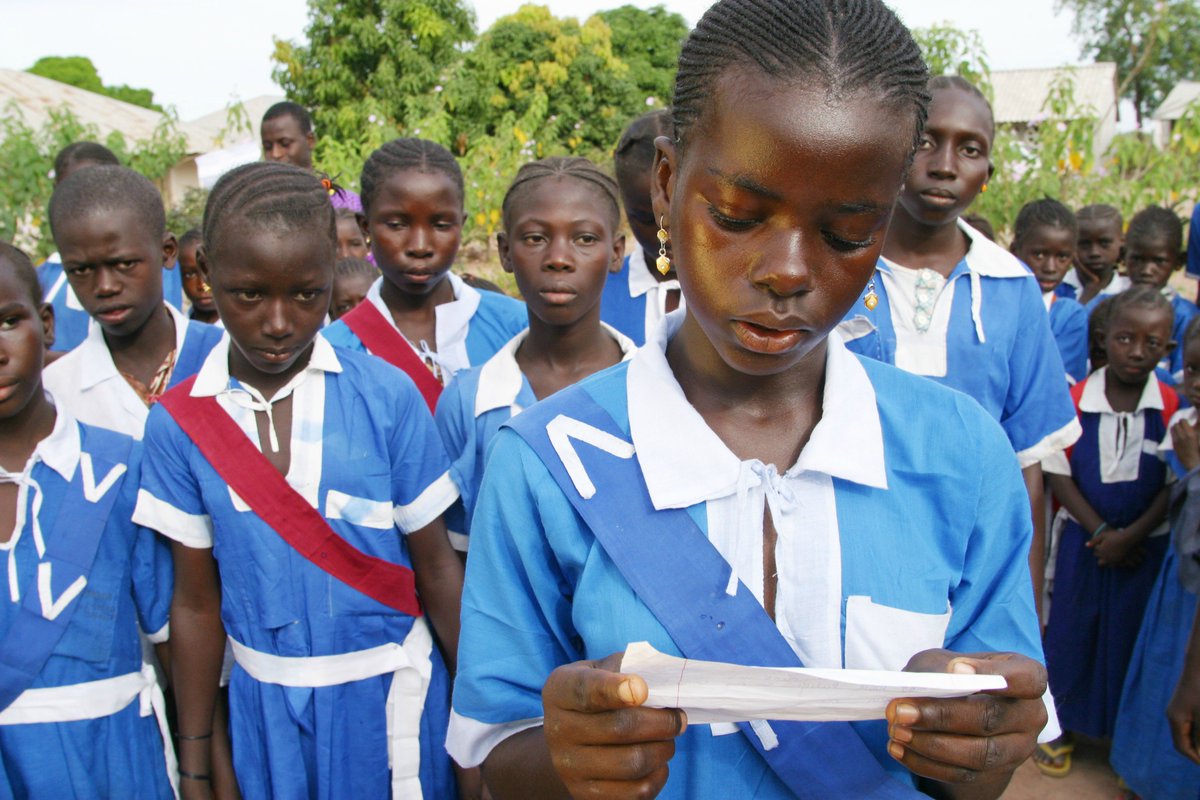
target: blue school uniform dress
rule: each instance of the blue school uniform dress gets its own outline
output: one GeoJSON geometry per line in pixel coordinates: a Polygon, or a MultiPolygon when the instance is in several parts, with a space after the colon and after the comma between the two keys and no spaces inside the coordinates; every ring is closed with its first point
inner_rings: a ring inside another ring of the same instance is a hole
{"type": "MultiPolygon", "coordinates": [[[[1044,638],[1049,678],[1064,729],[1099,737],[1112,737],[1122,686],[1146,604],[1167,547],[1166,521],[1144,541],[1145,557],[1138,568],[1099,567],[1092,551],[1085,546],[1092,534],[1063,511],[1064,522],[1057,552],[1054,575],[1054,597],[1044,638]]],[[[1044,472],[1069,476],[1102,519],[1115,530],[1127,526],[1143,514],[1167,481],[1167,470],[1157,451],[1168,429],[1163,415],[1173,413],[1177,403],[1173,390],[1160,381],[1148,380],[1134,412],[1114,412],[1105,394],[1106,366],[1072,389],[1084,433],[1070,450],[1043,460],[1044,472]]]]}
{"type": "MultiPolygon", "coordinates": [[[[680,283],[676,280],[658,281],[646,268],[643,249],[635,239],[633,250],[625,258],[620,272],[608,275],[601,301],[601,320],[631,339],[637,346],[641,346],[656,328],[666,313],[666,304],[669,291],[680,292],[680,283]]],[[[678,308],[686,306],[680,293],[678,308]]]]}
{"type": "Polygon", "coordinates": [[[1165,370],[1170,376],[1163,379],[1173,387],[1182,383],[1183,369],[1184,336],[1189,323],[1200,311],[1196,305],[1183,297],[1172,287],[1168,286],[1163,288],[1162,292],[1171,302],[1174,316],[1172,328],[1172,338],[1176,342],[1176,346],[1169,355],[1160,362],[1160,377],[1165,370]]]}
{"type": "Polygon", "coordinates": [[[1080,429],[1063,376],[1065,372],[1035,279],[1020,261],[960,220],[959,227],[970,239],[970,251],[946,279],[932,269],[910,270],[880,259],[874,283],[878,300],[875,310],[867,309],[861,297],[838,328],[851,350],[962,391],[977,400],[1003,427],[1022,467],[1033,465],[1049,454],[1066,448],[1078,437],[1080,429]]]}
{"type": "MultiPolygon", "coordinates": [[[[141,440],[148,411],[147,405],[116,367],[104,338],[102,327],[93,320],[86,339],[72,351],[47,367],[43,374],[44,384],[76,418],[85,423],[113,430],[141,440]]],[[[205,358],[221,338],[222,331],[212,326],[190,320],[168,303],[167,308],[175,325],[175,364],[168,384],[169,388],[195,375],[205,358]]]]}
{"type": "MultiPolygon", "coordinates": [[[[460,498],[447,513],[446,520],[452,542],[459,551],[467,551],[471,516],[482,480],[487,449],[501,426],[514,416],[537,401],[529,382],[520,370],[516,357],[517,351],[528,335],[528,328],[515,337],[484,364],[459,372],[442,393],[437,406],[435,420],[452,462],[451,475],[459,489],[460,498]]],[[[629,337],[602,323],[605,329],[619,345],[626,361],[638,347],[629,337]]]]}
{"type": "MultiPolygon", "coordinates": [[[[1165,712],[1182,672],[1189,635],[1197,608],[1197,596],[1185,589],[1180,579],[1178,557],[1174,547],[1169,545],[1148,602],[1126,676],[1114,732],[1110,763],[1127,784],[1142,797],[1152,800],[1197,800],[1200,796],[1200,766],[1181,755],[1175,748],[1165,712]]],[[[1160,448],[1176,480],[1185,481],[1190,475],[1176,457],[1169,430],[1160,448]]],[[[1195,424],[1198,415],[1194,407],[1176,412],[1171,427],[1182,419],[1195,424]]],[[[1183,487],[1176,483],[1175,492],[1183,487]]]]}
{"type": "MultiPolygon", "coordinates": [[[[236,661],[229,683],[230,725],[235,769],[244,798],[380,798],[385,796],[439,798],[454,796],[453,778],[443,745],[448,708],[448,677],[425,621],[394,610],[332,577],[295,551],[239,499],[162,406],[153,407],[146,425],[146,462],[134,520],[192,548],[212,548],[221,576],[221,615],[236,661]]],[[[442,444],[423,401],[410,381],[377,359],[336,349],[318,334],[308,365],[271,400],[292,396],[291,462],[286,481],[313,507],[320,510],[336,533],[364,553],[410,567],[405,535],[434,522],[457,496],[442,444]]],[[[265,397],[228,375],[229,338],[224,338],[206,359],[190,391],[193,396],[212,396],[260,450],[277,445],[259,440],[254,410],[271,412],[265,397]]]]}
{"type": "Polygon", "coordinates": [[[165,705],[153,671],[143,666],[138,624],[157,641],[165,641],[172,580],[170,553],[164,541],[130,522],[138,486],[139,454],[130,438],[77,423],[60,404],[52,433],[40,442],[21,473],[0,473],[0,482],[18,485],[16,526],[12,539],[0,546],[0,581],[5,587],[0,604],[0,798],[131,798],[160,800],[174,796],[175,765],[165,718],[165,705]]]}
{"type": "MultiPolygon", "coordinates": [[[[53,307],[55,318],[55,340],[50,350],[60,352],[71,351],[86,339],[91,319],[67,281],[60,255],[56,251],[37,269],[45,301],[53,307]]],[[[181,309],[183,298],[181,272],[177,263],[172,267],[163,270],[163,288],[164,300],[175,309],[181,309]]]]}
{"type": "Polygon", "coordinates": [[[1075,300],[1058,296],[1052,292],[1042,294],[1048,312],[1051,329],[1066,371],[1068,383],[1073,385],[1087,376],[1088,352],[1088,316],[1086,310],[1075,300]]]}
{"type": "Polygon", "coordinates": [[[1186,261],[1186,273],[1189,277],[1200,279],[1200,203],[1194,207],[1189,227],[1186,261]]]}
{"type": "MultiPolygon", "coordinates": [[[[1131,283],[1128,277],[1118,274],[1114,274],[1108,285],[1102,289],[1084,307],[1089,314],[1099,302],[1108,297],[1121,293],[1130,287],[1131,283]]],[[[1075,269],[1070,269],[1064,277],[1063,282],[1056,287],[1055,294],[1060,297],[1065,297],[1077,301],[1083,290],[1083,285],[1075,269]]]]}
{"type": "MultiPolygon", "coordinates": [[[[412,347],[423,360],[434,365],[444,384],[460,370],[485,362],[529,323],[525,303],[495,292],[481,292],[468,285],[451,272],[447,277],[454,291],[454,301],[436,306],[436,353],[424,341],[412,347]]],[[[336,321],[324,330],[324,334],[333,345],[361,352],[369,352],[364,344],[344,322],[336,321]]],[[[388,322],[394,324],[391,314],[380,295],[382,276],[372,286],[363,302],[371,302],[388,322]]]]}
{"type": "MultiPolygon", "coordinates": [[[[542,723],[541,688],[554,667],[584,659],[602,658],[644,639],[662,652],[680,656],[681,629],[715,642],[708,657],[751,665],[769,646],[806,666],[900,670],[917,651],[943,646],[962,651],[1010,650],[1042,658],[1027,564],[1031,525],[1018,465],[1002,432],[973,400],[846,351],[836,334],[829,335],[822,416],[796,464],[783,473],[757,460],[739,461],[687,401],[666,360],[665,347],[684,317],[675,313],[632,358],[536,404],[518,415],[495,438],[472,523],[472,545],[464,591],[459,663],[447,749],[461,765],[479,765],[504,738],[542,723]],[[775,622],[762,611],[762,521],[768,507],[777,530],[778,589],[775,622]],[[722,610],[702,611],[713,604],[751,605],[746,627],[722,610]],[[631,563],[649,564],[654,573],[635,591],[626,575],[631,563]],[[971,448],[929,448],[933,439],[973,442],[971,448]],[[677,538],[667,521],[690,529],[692,538],[677,538]],[[665,598],[675,613],[650,610],[665,598]],[[604,521],[584,522],[580,507],[604,521]]],[[[692,724],[678,740],[663,798],[790,798],[796,795],[759,754],[809,749],[820,735],[799,736],[789,722],[742,727],[692,724]]],[[[911,775],[887,755],[884,722],[804,728],[843,731],[859,751],[837,750],[840,762],[811,764],[790,785],[812,785],[815,797],[915,797],[911,775]],[[850,780],[870,770],[885,776],[871,791],[822,789],[820,781],[850,780]]]]}

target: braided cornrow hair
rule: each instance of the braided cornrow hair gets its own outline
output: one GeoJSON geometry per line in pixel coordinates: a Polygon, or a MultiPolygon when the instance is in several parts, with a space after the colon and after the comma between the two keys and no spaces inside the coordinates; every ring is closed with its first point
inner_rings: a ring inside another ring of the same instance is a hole
{"type": "Polygon", "coordinates": [[[331,251],[336,247],[336,228],[334,211],[325,188],[317,177],[305,169],[284,163],[263,161],[247,164],[233,169],[218,180],[207,200],[202,226],[204,247],[211,254],[219,250],[223,230],[231,223],[248,223],[258,228],[277,233],[312,230],[326,233],[331,251]]]}
{"type": "Polygon", "coordinates": [[[994,135],[995,126],[994,113],[990,102],[979,88],[961,76],[953,75],[939,75],[930,79],[928,86],[930,95],[940,90],[952,89],[968,93],[981,101],[987,109],[990,124],[994,135]]]}
{"type": "Polygon", "coordinates": [[[457,188],[461,199],[465,195],[462,171],[452,153],[444,147],[432,141],[414,138],[400,138],[389,141],[374,151],[363,166],[360,183],[361,187],[361,199],[364,213],[369,215],[369,208],[381,185],[394,173],[411,169],[428,173],[440,172],[451,178],[457,188]]]}
{"type": "Polygon", "coordinates": [[[549,178],[560,178],[567,177],[582,181],[597,189],[606,202],[609,211],[612,230],[616,230],[620,223],[620,206],[616,181],[588,159],[583,157],[551,157],[522,165],[506,192],[502,204],[502,222],[506,230],[510,227],[512,207],[518,200],[518,196],[537,182],[549,178]]]}
{"type": "Polygon", "coordinates": [[[709,8],[687,39],[681,51],[673,98],[674,133],[680,151],[686,146],[688,133],[711,103],[718,78],[732,66],[749,66],[777,78],[811,77],[822,83],[831,97],[840,98],[861,90],[876,91],[884,101],[912,109],[914,149],[924,128],[929,100],[927,85],[929,74],[919,48],[902,22],[880,0],[722,0],[709,8]]]}
{"type": "Polygon", "coordinates": [[[1082,224],[1086,222],[1115,222],[1119,230],[1123,230],[1124,222],[1121,212],[1114,206],[1107,204],[1093,204],[1081,208],[1076,214],[1078,223],[1082,224]]]}
{"type": "Polygon", "coordinates": [[[1183,223],[1175,213],[1161,206],[1152,205],[1140,211],[1131,219],[1126,236],[1126,248],[1131,248],[1139,241],[1146,238],[1165,238],[1168,249],[1174,252],[1181,252],[1183,248],[1183,223]]]}

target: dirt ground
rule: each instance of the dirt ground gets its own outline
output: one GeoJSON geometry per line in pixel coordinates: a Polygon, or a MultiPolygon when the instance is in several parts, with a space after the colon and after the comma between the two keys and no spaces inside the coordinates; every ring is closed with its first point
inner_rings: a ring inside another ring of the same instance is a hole
{"type": "Polygon", "coordinates": [[[1105,743],[1081,737],[1074,753],[1072,772],[1066,778],[1053,778],[1043,775],[1031,759],[1019,768],[1008,788],[1002,796],[1002,800],[1113,800],[1121,796],[1116,775],[1108,764],[1108,750],[1105,743]]]}

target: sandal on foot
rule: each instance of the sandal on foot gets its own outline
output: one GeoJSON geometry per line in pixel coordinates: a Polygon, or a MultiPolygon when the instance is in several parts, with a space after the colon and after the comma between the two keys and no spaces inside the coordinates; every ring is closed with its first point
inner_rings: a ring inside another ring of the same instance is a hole
{"type": "Polygon", "coordinates": [[[1038,745],[1038,749],[1033,753],[1033,758],[1037,766],[1042,773],[1050,777],[1061,778],[1067,776],[1072,768],[1072,756],[1075,746],[1074,742],[1052,742],[1038,745]]]}

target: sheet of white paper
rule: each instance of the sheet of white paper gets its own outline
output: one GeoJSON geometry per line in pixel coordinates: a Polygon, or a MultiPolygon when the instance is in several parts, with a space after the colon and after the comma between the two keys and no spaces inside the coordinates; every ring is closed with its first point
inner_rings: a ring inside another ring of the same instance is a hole
{"type": "Polygon", "coordinates": [[[826,721],[850,721],[882,718],[891,699],[902,697],[956,697],[1007,687],[1003,676],[829,669],[748,667],[725,663],[688,660],[663,654],[645,642],[629,643],[622,662],[622,672],[642,676],[649,688],[648,707],[685,709],[689,724],[729,723],[755,720],[826,721]]]}

